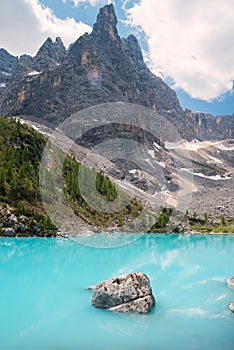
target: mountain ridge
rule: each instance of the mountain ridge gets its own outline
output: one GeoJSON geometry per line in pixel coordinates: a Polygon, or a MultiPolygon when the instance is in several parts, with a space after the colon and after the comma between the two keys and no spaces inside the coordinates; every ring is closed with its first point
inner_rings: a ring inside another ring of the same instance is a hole
{"type": "Polygon", "coordinates": [[[200,140],[221,139],[233,138],[233,120],[231,116],[227,118],[221,117],[217,119],[204,114],[193,113],[182,109],[176,94],[162,79],[154,75],[145,64],[139,44],[135,36],[131,35],[121,40],[117,30],[117,19],[113,5],[108,5],[100,9],[96,22],[93,27],[91,34],[85,33],[72,44],[67,53],[60,38],[56,38],[55,43],[49,37],[41,47],[35,57],[24,57],[18,61],[13,73],[0,96],[0,112],[9,115],[32,117],[41,122],[56,126],[62,121],[76,112],[91,106],[107,102],[129,102],[145,106],[158,112],[168,119],[177,129],[183,138],[190,140],[196,138],[200,140]]]}

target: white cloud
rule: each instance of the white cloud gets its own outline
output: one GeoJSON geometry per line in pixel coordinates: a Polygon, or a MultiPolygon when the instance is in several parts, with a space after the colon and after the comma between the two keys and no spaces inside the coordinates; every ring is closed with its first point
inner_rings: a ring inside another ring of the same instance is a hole
{"type": "Polygon", "coordinates": [[[114,1],[109,0],[62,0],[65,4],[68,1],[69,1],[73,2],[75,6],[78,6],[83,3],[88,3],[92,6],[94,6],[102,4],[106,5],[107,4],[114,3],[114,1]]]}
{"type": "Polygon", "coordinates": [[[198,0],[194,1],[182,0],[142,0],[126,10],[128,17],[128,23],[145,31],[148,39],[151,60],[154,68],[154,73],[172,78],[175,82],[175,86],[183,89],[193,97],[203,99],[208,101],[218,97],[232,89],[234,77],[234,47],[233,43],[234,35],[234,0],[198,0]]]}
{"type": "Polygon", "coordinates": [[[52,10],[47,7],[43,7],[38,0],[0,0],[0,30],[1,34],[0,39],[0,47],[7,49],[11,54],[18,55],[25,53],[34,55],[45,39],[50,36],[53,40],[56,36],[60,36],[63,40],[64,44],[67,46],[83,34],[91,31],[91,27],[81,22],[76,22],[74,18],[66,18],[64,21],[56,17],[52,10]]]}

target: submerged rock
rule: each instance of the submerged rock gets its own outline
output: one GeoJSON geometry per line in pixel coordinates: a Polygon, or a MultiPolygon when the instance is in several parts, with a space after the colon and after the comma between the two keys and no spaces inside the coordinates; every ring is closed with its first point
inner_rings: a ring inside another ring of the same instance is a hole
{"type": "Polygon", "coordinates": [[[230,311],[234,313],[234,301],[230,301],[229,303],[229,307],[230,311]]]}
{"type": "Polygon", "coordinates": [[[230,277],[227,281],[227,282],[229,286],[229,287],[234,288],[234,276],[230,277]]]}
{"type": "Polygon", "coordinates": [[[127,274],[113,279],[101,282],[95,287],[95,292],[92,299],[92,304],[94,307],[108,309],[112,311],[125,312],[146,313],[150,312],[152,308],[155,304],[155,299],[152,293],[152,291],[148,277],[144,273],[136,272],[131,274],[127,274]]]}

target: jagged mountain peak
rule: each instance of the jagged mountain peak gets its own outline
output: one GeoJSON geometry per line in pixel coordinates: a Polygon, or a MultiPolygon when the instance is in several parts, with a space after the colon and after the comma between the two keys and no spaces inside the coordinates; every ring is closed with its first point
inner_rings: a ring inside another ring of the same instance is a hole
{"type": "MultiPolygon", "coordinates": [[[[5,62],[2,61],[6,60],[4,61],[8,60],[10,65],[12,62],[16,62],[18,58],[9,53],[8,51],[3,48],[0,48],[0,65],[3,66],[5,62]]],[[[10,68],[12,68],[11,65],[10,68]]],[[[8,62],[7,63],[8,65],[8,62]]]]}
{"type": "Polygon", "coordinates": [[[99,26],[102,26],[104,22],[106,25],[106,23],[111,24],[115,28],[118,22],[118,20],[115,11],[114,5],[112,4],[108,5],[107,5],[100,9],[98,14],[97,16],[97,20],[93,27],[95,28],[99,26]]]}
{"type": "Polygon", "coordinates": [[[36,56],[42,53],[44,53],[53,48],[53,42],[51,38],[49,37],[48,37],[41,46],[38,51],[36,55],[36,56]]]}
{"type": "MultiPolygon", "coordinates": [[[[39,49],[36,55],[31,59],[24,62],[26,63],[19,62],[24,65],[25,64],[26,66],[24,70],[26,71],[30,71],[41,72],[47,69],[53,69],[58,65],[59,65],[63,62],[66,57],[66,50],[61,39],[60,38],[56,38],[56,39],[53,43],[53,40],[49,37],[48,37],[39,49]]],[[[17,66],[17,72],[19,72],[18,68],[17,66]]]]}
{"type": "Polygon", "coordinates": [[[19,59],[21,60],[30,59],[33,57],[27,54],[22,54],[19,59]]]}
{"type": "Polygon", "coordinates": [[[102,42],[102,46],[104,46],[110,50],[112,46],[116,47],[114,46],[120,47],[121,45],[121,40],[118,34],[117,27],[116,27],[118,22],[113,4],[109,4],[111,5],[107,5],[100,9],[99,14],[98,14],[96,23],[93,26],[92,36],[96,39],[98,43],[102,42]]]}
{"type": "Polygon", "coordinates": [[[63,45],[62,39],[60,37],[56,37],[55,42],[56,44],[56,42],[63,45]]]}
{"type": "MultiPolygon", "coordinates": [[[[113,5],[107,5],[100,9],[91,34],[86,33],[82,36],[71,46],[66,59],[61,61],[57,58],[58,53],[54,46],[60,43],[59,38],[54,44],[49,37],[39,50],[37,54],[32,60],[31,70],[26,72],[25,79],[12,79],[11,83],[0,99],[1,109],[7,113],[31,115],[50,121],[56,124],[78,111],[90,106],[106,102],[120,101],[134,103],[156,110],[161,113],[166,113],[168,118],[179,128],[183,125],[185,116],[174,91],[167,86],[161,79],[153,75],[144,63],[141,49],[136,38],[132,35],[122,41],[117,30],[117,19],[113,5]],[[9,103],[8,95],[12,95],[13,86],[15,98],[11,98],[9,103]],[[168,115],[168,110],[173,111],[168,115]]],[[[189,139],[193,136],[192,131],[193,127],[189,127],[189,139]]]]}
{"type": "Polygon", "coordinates": [[[12,56],[6,49],[2,48],[0,48],[0,53],[1,55],[5,55],[12,56]]]}
{"type": "Polygon", "coordinates": [[[39,49],[39,51],[47,47],[54,47],[55,45],[56,44],[63,45],[62,39],[60,37],[56,37],[54,41],[53,41],[51,37],[47,37],[47,38],[44,42],[39,49]]]}
{"type": "Polygon", "coordinates": [[[93,30],[90,34],[86,33],[76,40],[69,50],[68,56],[72,61],[77,63],[83,67],[97,66],[103,59],[105,64],[111,63],[111,65],[116,65],[120,60],[120,56],[124,56],[124,52],[122,49],[122,42],[117,30],[117,18],[115,12],[114,6],[111,4],[107,5],[100,9],[96,22],[93,26],[93,30]]]}
{"type": "MultiPolygon", "coordinates": [[[[145,64],[140,46],[137,39],[133,34],[122,40],[117,30],[117,18],[112,3],[100,9],[91,34],[86,33],[79,38],[71,45],[67,54],[61,39],[57,37],[54,42],[50,37],[43,44],[34,58],[20,59],[13,75],[1,94],[0,101],[0,112],[7,114],[33,116],[44,121],[55,125],[79,110],[102,103],[119,101],[133,103],[145,106],[158,112],[173,123],[183,137],[190,140],[194,138],[203,138],[203,133],[199,131],[197,119],[184,112],[175,93],[161,78],[154,75],[145,64]]],[[[213,127],[209,126],[205,135],[206,139],[212,137],[213,127]]],[[[229,118],[226,118],[228,122],[225,122],[225,130],[229,129],[229,118]]],[[[221,127],[224,123],[220,122],[215,128],[221,127]]],[[[225,132],[224,136],[230,136],[230,132],[225,132]]]]}
{"type": "Polygon", "coordinates": [[[64,59],[66,55],[66,50],[61,39],[62,38],[57,37],[54,43],[50,37],[48,37],[41,47],[39,49],[35,57],[35,58],[39,58],[42,57],[46,59],[50,58],[51,59],[57,61],[57,63],[61,63],[64,59]]]}
{"type": "Polygon", "coordinates": [[[53,44],[56,49],[59,50],[61,50],[64,54],[66,51],[66,49],[61,38],[60,37],[56,37],[54,44],[53,44]]]}

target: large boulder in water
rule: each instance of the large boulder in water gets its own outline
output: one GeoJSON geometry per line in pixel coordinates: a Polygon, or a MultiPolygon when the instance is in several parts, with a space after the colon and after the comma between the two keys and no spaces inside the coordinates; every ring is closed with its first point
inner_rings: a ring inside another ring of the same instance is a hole
{"type": "Polygon", "coordinates": [[[230,277],[227,281],[227,282],[229,286],[229,287],[234,288],[234,276],[230,277]]]}
{"type": "Polygon", "coordinates": [[[230,311],[232,311],[234,314],[234,301],[230,301],[229,303],[229,307],[230,311]]]}
{"type": "Polygon", "coordinates": [[[112,311],[125,312],[146,313],[150,312],[152,308],[155,304],[155,299],[152,293],[152,291],[148,277],[144,274],[139,272],[128,274],[114,278],[113,279],[101,282],[95,287],[95,292],[92,298],[92,304],[94,307],[108,309],[112,311]]]}

